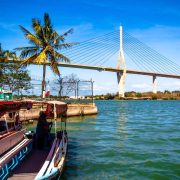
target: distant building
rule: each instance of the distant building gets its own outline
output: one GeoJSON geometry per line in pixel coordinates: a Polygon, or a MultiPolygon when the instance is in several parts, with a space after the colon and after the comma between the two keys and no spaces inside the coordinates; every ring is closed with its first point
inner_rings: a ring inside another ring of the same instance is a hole
{"type": "Polygon", "coordinates": [[[85,99],[85,96],[78,96],[78,98],[75,96],[70,96],[69,99],[85,99]]]}
{"type": "Polygon", "coordinates": [[[0,100],[12,100],[13,96],[12,95],[12,91],[8,90],[3,90],[2,86],[0,86],[0,100]]]}

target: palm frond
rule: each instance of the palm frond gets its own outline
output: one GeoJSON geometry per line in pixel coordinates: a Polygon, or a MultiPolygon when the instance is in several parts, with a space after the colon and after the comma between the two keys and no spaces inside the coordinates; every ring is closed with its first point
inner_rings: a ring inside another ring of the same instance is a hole
{"type": "Polygon", "coordinates": [[[50,18],[48,13],[45,13],[44,16],[44,25],[47,27],[52,27],[50,18]]]}
{"type": "Polygon", "coordinates": [[[56,44],[56,40],[59,36],[57,32],[55,31],[53,31],[51,35],[51,40],[53,44],[56,44]]]}
{"type": "Polygon", "coordinates": [[[31,32],[27,30],[27,29],[20,25],[19,24],[20,29],[25,33],[23,34],[31,34],[31,32]]]}
{"type": "Polygon", "coordinates": [[[65,38],[68,34],[73,33],[73,29],[72,28],[70,29],[62,35],[58,36],[54,41],[54,44],[59,44],[59,42],[64,42],[65,40],[65,38]]]}
{"type": "Polygon", "coordinates": [[[32,26],[37,37],[42,41],[44,41],[44,37],[43,28],[41,25],[41,24],[39,20],[34,18],[33,20],[32,18],[32,26]]]}
{"type": "Polygon", "coordinates": [[[69,63],[70,61],[70,59],[64,55],[59,53],[60,52],[55,51],[54,54],[55,58],[62,61],[69,63]]]}
{"type": "Polygon", "coordinates": [[[39,48],[38,46],[29,46],[27,47],[19,47],[14,49],[14,50],[19,51],[32,49],[38,48],[36,49],[40,49],[39,48]]]}
{"type": "Polygon", "coordinates": [[[36,48],[32,49],[34,48],[30,49],[22,50],[20,56],[20,60],[22,58],[26,58],[27,56],[31,56],[37,54],[38,53],[38,49],[36,48]]]}
{"type": "Polygon", "coordinates": [[[17,59],[17,56],[15,52],[11,52],[10,56],[13,60],[17,59]]]}
{"type": "Polygon", "coordinates": [[[68,34],[72,34],[73,32],[73,28],[70,29],[63,34],[62,36],[67,36],[68,34]]]}
{"type": "Polygon", "coordinates": [[[42,27],[41,26],[40,20],[33,18],[32,21],[32,26],[35,32],[37,31],[37,32],[41,31],[42,27]]]}
{"type": "Polygon", "coordinates": [[[20,66],[25,65],[27,65],[31,63],[36,59],[38,55],[36,54],[33,55],[24,60],[20,63],[20,66]]]}
{"type": "Polygon", "coordinates": [[[60,44],[53,46],[57,49],[66,49],[78,44],[80,43],[76,42],[74,43],[66,43],[60,44]]]}
{"type": "Polygon", "coordinates": [[[43,29],[44,35],[47,40],[52,40],[51,37],[52,39],[53,27],[54,26],[52,26],[50,18],[48,13],[45,13],[44,16],[44,25],[43,29]]]}
{"type": "Polygon", "coordinates": [[[59,76],[60,74],[58,67],[58,65],[53,56],[51,56],[50,59],[50,66],[53,72],[59,76]]]}
{"type": "Polygon", "coordinates": [[[56,40],[55,38],[53,44],[57,45],[58,43],[59,45],[59,41],[60,42],[64,43],[65,39],[65,37],[61,35],[61,36],[56,37],[56,40]]]}
{"type": "Polygon", "coordinates": [[[29,40],[29,42],[38,46],[43,46],[43,44],[40,39],[39,39],[29,31],[25,28],[23,26],[19,25],[19,26],[24,33],[25,37],[29,40]]]}
{"type": "Polygon", "coordinates": [[[0,57],[0,63],[4,63],[6,59],[5,57],[0,57]]]}
{"type": "Polygon", "coordinates": [[[46,49],[45,49],[41,51],[34,60],[35,63],[40,64],[44,64],[47,60],[47,58],[46,49]]]}
{"type": "Polygon", "coordinates": [[[30,42],[31,43],[37,46],[41,46],[42,47],[43,46],[43,42],[35,36],[32,34],[27,34],[25,35],[26,37],[30,42]]]}

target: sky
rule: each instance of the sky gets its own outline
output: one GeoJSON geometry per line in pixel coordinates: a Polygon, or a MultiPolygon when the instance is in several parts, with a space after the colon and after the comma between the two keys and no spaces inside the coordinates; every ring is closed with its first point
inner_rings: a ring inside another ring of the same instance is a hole
{"type": "MultiPolygon", "coordinates": [[[[29,0],[25,1],[21,0],[0,0],[1,9],[0,14],[0,43],[2,44],[2,48],[12,50],[17,47],[29,45],[27,41],[24,37],[18,26],[21,25],[31,30],[31,22],[32,18],[37,18],[42,19],[44,13],[47,12],[50,16],[55,29],[60,33],[62,33],[70,28],[74,28],[74,33],[67,40],[80,42],[90,38],[98,36],[118,29],[121,24],[126,32],[127,32],[140,40],[168,58],[180,65],[180,10],[180,0],[153,0],[149,1],[139,0],[123,0],[125,1],[117,0],[93,0],[89,1],[85,0],[71,0],[67,1],[55,0],[29,0]]],[[[92,78],[95,82],[94,87],[95,94],[100,94],[109,92],[114,93],[118,90],[116,75],[115,73],[107,72],[101,72],[89,70],[66,68],[61,67],[60,70],[63,76],[73,73],[77,75],[81,79],[88,80],[92,78]]],[[[126,91],[152,91],[152,77],[133,75],[127,75],[126,82],[126,91]]],[[[180,90],[180,79],[157,78],[158,90],[180,90]]],[[[38,66],[39,67],[30,66],[29,69],[31,75],[41,78],[42,74],[42,68],[38,66]]],[[[49,69],[47,73],[47,78],[51,79],[55,77],[49,69]]]]}

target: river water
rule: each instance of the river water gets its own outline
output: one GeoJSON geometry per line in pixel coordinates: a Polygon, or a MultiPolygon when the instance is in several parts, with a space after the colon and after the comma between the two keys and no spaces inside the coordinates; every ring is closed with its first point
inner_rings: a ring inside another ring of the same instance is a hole
{"type": "Polygon", "coordinates": [[[153,179],[161,180],[176,179],[180,179],[180,101],[96,101],[99,110],[99,114],[95,116],[81,117],[76,117],[68,119],[67,127],[69,139],[69,143],[67,159],[62,179],[73,180],[108,179],[114,180],[119,179],[125,180],[128,179],[138,180],[153,179]]]}

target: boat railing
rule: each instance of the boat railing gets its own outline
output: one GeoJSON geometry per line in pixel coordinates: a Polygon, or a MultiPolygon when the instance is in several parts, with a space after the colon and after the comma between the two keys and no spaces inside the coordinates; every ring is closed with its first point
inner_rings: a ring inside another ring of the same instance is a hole
{"type": "Polygon", "coordinates": [[[62,158],[63,150],[64,152],[63,147],[64,142],[63,144],[64,133],[63,132],[63,136],[59,145],[59,146],[56,151],[55,155],[51,164],[53,164],[51,165],[56,167],[61,159],[62,158]]]}
{"type": "Polygon", "coordinates": [[[23,160],[27,153],[31,150],[32,146],[32,139],[27,139],[25,138],[12,149],[1,157],[0,160],[0,179],[4,180],[7,179],[8,176],[11,171],[18,166],[19,163],[23,160]]]}
{"type": "Polygon", "coordinates": [[[18,144],[11,150],[3,156],[0,158],[0,169],[7,163],[8,163],[9,160],[17,154],[17,152],[27,145],[30,141],[33,141],[29,139],[25,139],[23,140],[18,144]]]}
{"type": "Polygon", "coordinates": [[[49,165],[49,163],[50,163],[53,156],[54,151],[56,146],[57,140],[56,138],[53,142],[52,146],[47,158],[46,159],[46,160],[43,165],[41,169],[37,175],[35,179],[39,179],[39,178],[43,177],[49,165]]]}
{"type": "Polygon", "coordinates": [[[59,169],[56,167],[60,161],[63,155],[64,151],[63,147],[64,143],[65,134],[63,133],[62,132],[62,137],[60,139],[58,138],[55,139],[53,143],[53,145],[49,154],[43,166],[36,177],[36,180],[40,180],[47,179],[47,177],[51,177],[51,178],[58,174],[59,173],[59,169]]]}
{"type": "Polygon", "coordinates": [[[24,134],[25,130],[24,128],[23,130],[13,133],[6,137],[0,140],[0,144],[2,145],[3,143],[3,146],[0,146],[0,155],[1,155],[17,144],[24,138],[24,134]]]}
{"type": "Polygon", "coordinates": [[[8,131],[6,130],[2,130],[4,131],[0,131],[0,135],[2,135],[6,133],[8,131]]]}

